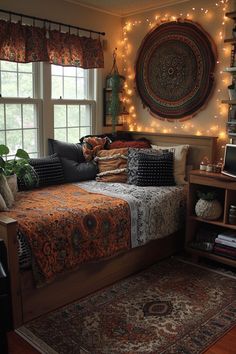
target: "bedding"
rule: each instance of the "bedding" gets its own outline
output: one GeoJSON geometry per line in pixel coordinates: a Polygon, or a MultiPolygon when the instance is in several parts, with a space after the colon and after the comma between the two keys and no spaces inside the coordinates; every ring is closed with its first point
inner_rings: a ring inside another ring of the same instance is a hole
{"type": "Polygon", "coordinates": [[[18,221],[18,231],[26,237],[32,253],[32,268],[35,282],[38,287],[50,282],[58,275],[68,270],[74,269],[80,264],[91,261],[96,261],[110,257],[130,249],[130,215],[129,206],[126,201],[120,199],[107,196],[89,193],[82,189],[78,185],[68,184],[59,186],[52,186],[40,189],[18,193],[15,203],[11,211],[1,213],[18,221]]]}
{"type": "Polygon", "coordinates": [[[131,248],[141,246],[152,240],[167,236],[179,230],[183,226],[185,213],[186,195],[186,189],[182,186],[173,186],[163,187],[147,186],[143,187],[139,186],[131,185],[124,183],[109,183],[93,181],[86,181],[75,184],[89,192],[101,194],[114,197],[125,200],[129,205],[131,220],[131,248]]]}

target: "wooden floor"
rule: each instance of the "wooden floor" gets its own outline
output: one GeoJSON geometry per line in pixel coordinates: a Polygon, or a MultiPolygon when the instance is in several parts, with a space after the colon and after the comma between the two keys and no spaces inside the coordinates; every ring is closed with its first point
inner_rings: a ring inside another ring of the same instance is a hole
{"type": "MultiPolygon", "coordinates": [[[[235,354],[236,352],[236,326],[230,331],[216,343],[205,352],[205,354],[235,354]]],[[[17,335],[13,332],[12,332],[8,334],[9,344],[9,354],[38,354],[38,352],[22,339],[17,335]]]]}

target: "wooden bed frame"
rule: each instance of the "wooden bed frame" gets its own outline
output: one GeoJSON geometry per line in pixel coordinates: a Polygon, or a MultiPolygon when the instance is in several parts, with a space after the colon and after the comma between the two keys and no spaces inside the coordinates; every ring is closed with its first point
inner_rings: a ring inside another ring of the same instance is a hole
{"type": "MultiPolygon", "coordinates": [[[[164,238],[153,241],[144,246],[136,248],[112,258],[108,260],[86,264],[81,266],[75,271],[69,272],[58,277],[53,283],[38,289],[34,287],[31,270],[20,271],[19,267],[17,247],[17,221],[4,216],[0,216],[0,238],[4,239],[8,254],[8,262],[10,278],[11,293],[13,320],[13,326],[16,328],[28,321],[39,316],[100,289],[144,268],[181,250],[183,246],[184,231],[179,232],[164,238]]],[[[146,137],[154,144],[163,145],[169,145],[190,144],[190,149],[187,164],[198,169],[201,159],[206,156],[213,161],[215,156],[217,137],[205,137],[161,134],[143,133],[133,133],[135,138],[146,137]]]]}

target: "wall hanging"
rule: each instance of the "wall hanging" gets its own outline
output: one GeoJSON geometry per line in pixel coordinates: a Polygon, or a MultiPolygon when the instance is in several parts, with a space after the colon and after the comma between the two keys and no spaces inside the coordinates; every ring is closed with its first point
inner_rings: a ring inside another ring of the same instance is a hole
{"type": "Polygon", "coordinates": [[[119,74],[119,73],[116,61],[116,56],[117,56],[116,52],[117,48],[114,49],[113,56],[113,65],[110,73],[106,78],[106,87],[104,90],[104,126],[112,126],[112,132],[114,133],[117,125],[123,125],[123,116],[128,114],[125,105],[123,94],[124,85],[125,81],[125,77],[119,74]]]}
{"type": "Polygon", "coordinates": [[[150,108],[150,113],[159,118],[175,119],[186,119],[191,117],[198,112],[206,102],[212,90],[214,79],[214,72],[216,61],[216,47],[210,36],[197,24],[191,21],[175,21],[164,23],[151,31],[145,37],[138,52],[135,69],[136,77],[136,87],[144,106],[150,108]]]}

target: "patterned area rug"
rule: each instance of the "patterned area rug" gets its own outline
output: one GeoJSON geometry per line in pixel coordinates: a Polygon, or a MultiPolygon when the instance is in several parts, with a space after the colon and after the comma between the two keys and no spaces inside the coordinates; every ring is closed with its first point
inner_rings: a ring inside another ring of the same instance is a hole
{"type": "Polygon", "coordinates": [[[236,324],[236,278],[222,274],[171,258],[157,264],[138,274],[121,281],[84,299],[64,307],[29,323],[20,328],[17,332],[43,353],[76,354],[88,353],[95,354],[118,354],[122,353],[131,354],[139,353],[164,354],[188,354],[201,353],[223,335],[236,324]]]}

